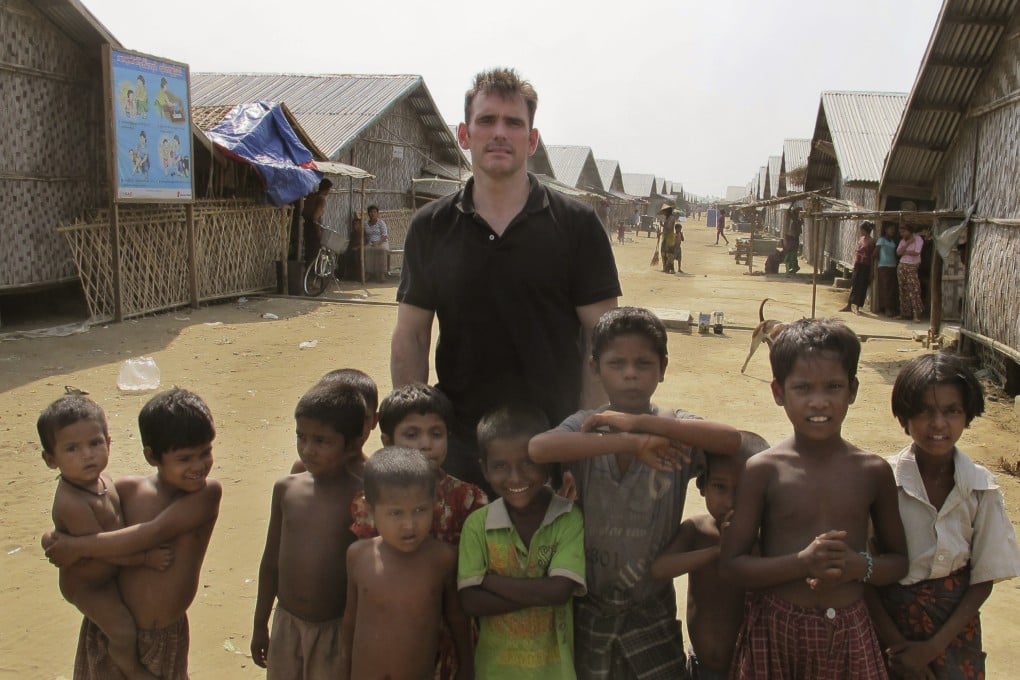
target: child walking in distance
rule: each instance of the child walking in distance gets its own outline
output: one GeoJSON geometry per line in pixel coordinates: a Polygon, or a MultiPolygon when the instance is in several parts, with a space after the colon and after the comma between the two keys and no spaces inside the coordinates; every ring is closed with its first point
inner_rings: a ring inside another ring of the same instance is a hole
{"type": "Polygon", "coordinates": [[[457,549],[430,536],[437,476],[421,451],[389,446],[372,455],[365,467],[365,494],[379,537],[355,542],[347,552],[347,599],[343,622],[344,671],[340,677],[354,679],[369,678],[430,678],[434,675],[441,618],[445,619],[454,639],[458,655],[457,679],[474,678],[469,622],[462,611],[455,585],[457,549]]]}
{"type": "MultiPolygon", "coordinates": [[[[212,450],[215,428],[209,408],[197,394],[177,388],[155,395],[142,407],[138,420],[144,456],[157,473],[148,477],[125,477],[116,482],[126,528],[88,536],[70,537],[60,534],[44,537],[48,557],[58,565],[86,558],[106,559],[166,544],[172,554],[172,561],[163,572],[140,566],[123,567],[117,575],[120,593],[138,628],[137,641],[139,659],[149,673],[164,680],[185,680],[188,676],[189,629],[186,613],[196,594],[201,567],[218,514],[222,487],[208,476],[213,463],[212,450]]],[[[99,626],[86,618],[79,640],[74,677],[101,680],[123,678],[109,654],[109,641],[99,626]]]]}
{"type": "MultiPolygon", "coordinates": [[[[448,398],[436,388],[422,383],[412,383],[395,389],[380,403],[379,422],[383,445],[417,449],[424,454],[432,466],[437,479],[437,493],[431,535],[454,546],[458,544],[464,522],[471,513],[488,502],[485,493],[476,485],[460,480],[444,471],[442,467],[447,455],[449,426],[453,418],[453,407],[448,398]]],[[[364,495],[360,493],[352,507],[354,522],[352,530],[358,538],[371,538],[378,535],[364,495]]]]}
{"type": "Polygon", "coordinates": [[[892,391],[892,411],[913,442],[890,459],[896,480],[900,514],[907,532],[909,570],[903,580],[877,590],[880,604],[871,599],[873,619],[894,677],[985,678],[985,655],[982,649],[979,609],[991,593],[994,582],[1020,576],[1020,560],[1015,533],[1007,515],[1000,490],[991,472],[974,462],[955,446],[963,431],[985,409],[981,386],[961,359],[947,354],[926,354],[907,363],[899,373],[892,391]]]}
{"type": "MultiPolygon", "coordinates": [[[[447,397],[435,387],[419,383],[413,383],[398,388],[385,398],[380,406],[379,419],[383,446],[395,446],[416,449],[422,452],[429,461],[436,477],[436,499],[430,535],[456,547],[459,543],[463,525],[470,514],[487,503],[487,497],[480,488],[446,473],[442,467],[447,455],[449,426],[453,418],[453,407],[447,397]]],[[[456,675],[457,656],[451,632],[444,625],[439,640],[439,655],[436,671],[436,680],[448,680],[456,675]]],[[[368,504],[363,494],[359,494],[352,505],[351,511],[354,522],[351,529],[357,538],[372,538],[378,535],[368,504]]]]}
{"type": "Polygon", "coordinates": [[[685,652],[676,619],[675,593],[671,582],[653,579],[648,567],[679,530],[688,483],[703,465],[702,449],[709,448],[724,455],[738,454],[741,446],[740,433],[729,426],[703,421],[684,411],[661,410],[650,400],[667,367],[667,335],[663,323],[648,310],[624,306],[605,313],[593,328],[591,369],[609,397],[609,405],[597,411],[579,411],[554,429],[532,438],[528,452],[536,463],[565,462],[576,483],[585,520],[587,596],[578,600],[575,609],[575,660],[578,677],[620,680],[686,677],[685,652]]]}
{"type": "Polygon", "coordinates": [[[738,586],[722,581],[719,575],[719,549],[721,538],[732,516],[736,491],[746,458],[768,448],[767,442],[758,435],[750,432],[741,432],[742,446],[740,456],[721,456],[705,452],[705,467],[696,479],[696,485],[705,501],[708,512],[685,520],[681,525],[679,534],[651,565],[651,575],[657,579],[671,579],[688,573],[687,610],[687,625],[692,652],[688,659],[688,670],[693,680],[724,680],[728,675],[738,633],[743,617],[745,591],[738,586]]]}
{"type": "MultiPolygon", "coordinates": [[[[104,412],[97,404],[83,396],[65,396],[50,404],[38,418],[37,427],[43,449],[42,456],[48,467],[60,470],[53,504],[52,517],[56,531],[78,536],[123,528],[123,517],[119,495],[113,482],[104,472],[108,462],[110,440],[104,412]]],[[[60,569],[59,584],[62,595],[102,630],[109,640],[109,653],[116,667],[128,678],[154,678],[139,662],[136,645],[137,635],[135,621],[122,599],[115,580],[118,565],[140,565],[164,570],[172,558],[168,549],[158,549],[121,558],[81,561],[60,569]]]]}
{"type": "Polygon", "coordinates": [[[896,490],[891,468],[882,458],[858,449],[841,438],[841,427],[859,386],[856,375],[861,343],[847,326],[836,320],[802,320],[789,325],[772,344],[773,395],[793,425],[794,436],[749,459],[741,478],[733,519],[721,542],[721,576],[751,591],[731,671],[732,678],[825,680],[835,678],[886,678],[882,655],[863,597],[865,584],[889,585],[905,575],[907,566],[905,538],[896,503],[896,490]],[[870,519],[880,549],[873,552],[867,546],[870,519]]]}
{"type": "MultiPolygon", "coordinates": [[[[364,459],[363,447],[365,442],[378,422],[378,415],[377,411],[379,402],[377,385],[373,379],[361,370],[352,368],[343,368],[330,371],[323,375],[317,384],[327,384],[336,383],[353,387],[362,395],[366,405],[366,417],[359,451],[364,459]]],[[[294,462],[291,468],[291,474],[296,474],[307,471],[299,456],[294,462]]]]}
{"type": "Polygon", "coordinates": [[[355,494],[360,491],[364,462],[360,452],[367,411],[364,399],[356,389],[339,381],[316,384],[300,399],[294,412],[298,454],[307,471],[282,478],[274,485],[265,547],[259,571],[258,591],[251,642],[252,659],[257,665],[268,668],[268,679],[325,678],[338,676],[343,670],[341,627],[347,592],[345,554],[355,537],[351,534],[349,509],[355,494]],[[275,600],[276,604],[271,635],[268,624],[275,600]]]}
{"type": "Polygon", "coordinates": [[[459,551],[458,584],[465,613],[480,619],[480,632],[475,654],[475,669],[479,678],[511,677],[538,680],[568,680],[576,678],[574,663],[572,597],[585,595],[583,524],[580,510],[569,501],[554,494],[550,486],[548,466],[532,462],[527,455],[529,438],[548,429],[548,421],[541,411],[524,408],[503,408],[482,417],[477,428],[482,473],[500,498],[471,515],[465,525],[459,551]]]}

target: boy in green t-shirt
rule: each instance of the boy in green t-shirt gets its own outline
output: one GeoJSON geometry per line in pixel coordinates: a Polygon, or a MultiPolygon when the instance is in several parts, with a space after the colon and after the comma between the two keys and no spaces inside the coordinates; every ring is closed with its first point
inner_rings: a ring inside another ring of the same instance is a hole
{"type": "Polygon", "coordinates": [[[548,429],[548,423],[543,414],[533,410],[502,408],[483,417],[478,426],[478,441],[483,475],[500,498],[470,515],[463,528],[459,550],[458,584],[465,613],[480,619],[480,631],[475,653],[476,674],[483,678],[521,678],[558,680],[574,678],[572,598],[586,593],[582,513],[571,502],[553,494],[548,484],[548,467],[531,461],[527,453],[529,438],[548,429]]]}

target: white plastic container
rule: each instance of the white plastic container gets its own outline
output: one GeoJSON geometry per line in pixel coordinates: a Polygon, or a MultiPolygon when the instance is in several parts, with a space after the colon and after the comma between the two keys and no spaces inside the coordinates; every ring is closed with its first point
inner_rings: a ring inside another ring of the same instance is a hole
{"type": "Polygon", "coordinates": [[[128,392],[135,392],[153,390],[160,388],[160,371],[154,359],[150,357],[143,356],[129,359],[123,363],[117,380],[117,385],[120,390],[128,392]]]}

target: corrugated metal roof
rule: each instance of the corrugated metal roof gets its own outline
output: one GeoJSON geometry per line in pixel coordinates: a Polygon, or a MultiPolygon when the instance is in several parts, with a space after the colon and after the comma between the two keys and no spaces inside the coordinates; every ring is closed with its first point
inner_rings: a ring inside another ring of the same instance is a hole
{"type": "Polygon", "coordinates": [[[780,168],[781,170],[782,155],[777,156],[770,156],[768,162],[766,184],[767,194],[764,198],[772,198],[778,196],[780,168]]]}
{"type": "Polygon", "coordinates": [[[755,179],[755,184],[756,198],[760,200],[765,199],[765,185],[767,174],[767,164],[760,167],[755,179]]]}
{"type": "Polygon", "coordinates": [[[624,186],[624,190],[627,194],[643,198],[649,197],[655,193],[655,176],[650,174],[632,173],[622,173],[622,179],[624,186]]]}
{"type": "Polygon", "coordinates": [[[220,105],[218,106],[191,106],[192,122],[202,130],[207,131],[218,125],[237,105],[220,105]]]}
{"type": "Polygon", "coordinates": [[[830,92],[822,92],[809,161],[807,189],[816,189],[831,183],[833,163],[837,164],[843,184],[879,183],[885,159],[900,121],[907,99],[906,93],[854,92],[830,92]],[[819,142],[833,144],[835,159],[827,159],[819,149],[819,142]]]}
{"type": "Polygon", "coordinates": [[[555,178],[561,182],[571,186],[577,187],[586,163],[590,160],[594,164],[594,157],[590,147],[569,145],[547,145],[546,149],[555,173],[555,178]]]}
{"type": "MultiPolygon", "coordinates": [[[[936,23],[892,146],[882,179],[883,192],[897,192],[919,198],[928,198],[945,153],[957,136],[959,127],[979,83],[994,54],[1020,9],[1017,0],[946,0],[936,23]]],[[[1015,89],[1015,83],[1006,89],[1015,89]]]]}
{"type": "Polygon", "coordinates": [[[594,159],[602,182],[603,187],[606,191],[622,193],[623,191],[622,175],[618,161],[607,159],[594,159]]]}
{"type": "Polygon", "coordinates": [[[454,160],[458,151],[455,139],[442,118],[422,78],[416,75],[326,75],[193,73],[191,77],[192,99],[195,106],[218,106],[261,100],[270,100],[285,103],[303,128],[319,148],[331,158],[335,158],[364,130],[372,125],[399,101],[405,98],[431,132],[437,147],[447,149],[447,160],[454,160]]]}
{"type": "Polygon", "coordinates": [[[124,48],[121,44],[99,20],[78,0],[30,0],[30,4],[47,17],[73,40],[80,44],[92,47],[108,44],[115,48],[124,48]]]}
{"type": "Polygon", "coordinates": [[[324,161],[315,160],[313,164],[315,168],[326,174],[338,175],[358,179],[374,179],[374,175],[354,166],[336,162],[324,161]]]}
{"type": "Polygon", "coordinates": [[[783,152],[780,175],[780,188],[785,190],[787,194],[804,192],[804,180],[811,144],[811,139],[786,139],[783,145],[783,152]],[[799,181],[790,178],[790,172],[794,172],[794,177],[799,177],[799,181]]]}

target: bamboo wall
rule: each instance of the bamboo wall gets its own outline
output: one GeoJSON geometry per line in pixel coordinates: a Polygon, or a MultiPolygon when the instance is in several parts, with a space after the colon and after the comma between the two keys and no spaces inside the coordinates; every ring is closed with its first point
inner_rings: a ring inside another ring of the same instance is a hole
{"type": "MultiPolygon", "coordinates": [[[[1016,188],[1020,171],[1020,102],[1013,100],[984,114],[963,118],[959,133],[946,154],[935,184],[936,208],[964,210],[976,202],[976,214],[983,217],[1010,220],[1020,219],[1020,192],[1016,188]]],[[[970,227],[968,236],[966,277],[962,324],[964,328],[1020,351],[1020,276],[1016,274],[1020,256],[1020,227],[976,222],[970,227]]],[[[1017,94],[1020,89],[1020,40],[1004,39],[968,106],[972,110],[1017,94]]],[[[1015,35],[1020,28],[1020,13],[1016,13],[1006,35],[1015,35]]]]}
{"type": "Polygon", "coordinates": [[[42,285],[73,278],[77,272],[66,243],[54,228],[84,216],[86,212],[95,209],[107,188],[107,172],[103,158],[101,71],[99,49],[85,51],[24,0],[0,0],[0,50],[5,67],[0,70],[0,97],[4,103],[0,121],[0,275],[0,290],[42,285]]]}
{"type": "MultiPolygon", "coordinates": [[[[276,262],[286,258],[291,209],[231,201],[200,201],[195,204],[195,251],[199,302],[267,290],[275,290],[277,286],[276,262]]],[[[121,235],[121,272],[122,314],[126,318],[187,305],[191,301],[190,272],[186,210],[185,206],[132,205],[119,208],[118,218],[121,235]]],[[[115,318],[112,234],[108,214],[91,221],[75,223],[61,228],[73,254],[92,320],[103,321],[115,318]]]]}

